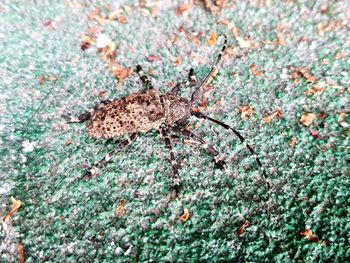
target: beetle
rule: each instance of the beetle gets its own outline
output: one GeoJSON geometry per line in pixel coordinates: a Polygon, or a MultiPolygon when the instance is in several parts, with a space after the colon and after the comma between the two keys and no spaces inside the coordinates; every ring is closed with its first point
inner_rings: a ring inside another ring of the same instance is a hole
{"type": "Polygon", "coordinates": [[[71,118],[68,122],[87,122],[86,126],[88,135],[94,138],[110,139],[124,135],[129,135],[128,139],[121,142],[119,146],[109,153],[89,170],[87,174],[89,177],[109,162],[112,156],[132,143],[136,138],[139,133],[145,133],[153,129],[158,130],[164,139],[166,147],[170,150],[170,161],[172,168],[172,185],[175,196],[180,193],[181,180],[179,175],[178,166],[171,142],[171,133],[181,134],[200,143],[205,151],[212,157],[216,168],[224,169],[225,161],[220,156],[218,151],[199,136],[187,129],[185,124],[191,116],[210,121],[234,133],[255,158],[266,179],[266,173],[264,167],[251,146],[247,144],[245,138],[237,131],[225,123],[208,116],[198,110],[196,106],[202,99],[204,87],[210,82],[225,51],[228,37],[224,36],[224,43],[221,50],[217,56],[210,71],[202,81],[198,81],[193,69],[190,69],[187,81],[179,83],[170,91],[163,94],[154,88],[150,80],[143,70],[141,66],[137,64],[136,71],[145,87],[142,91],[111,101],[108,100],[102,101],[91,110],[82,114],[77,118],[71,118]],[[178,95],[181,86],[195,87],[190,99],[183,98],[178,95]]]}

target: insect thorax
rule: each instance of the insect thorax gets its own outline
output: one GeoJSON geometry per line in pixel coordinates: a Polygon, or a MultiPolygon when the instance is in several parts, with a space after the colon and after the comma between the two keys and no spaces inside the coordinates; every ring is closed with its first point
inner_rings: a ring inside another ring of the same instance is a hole
{"type": "Polygon", "coordinates": [[[188,100],[175,95],[176,94],[170,93],[166,93],[163,95],[161,95],[161,99],[162,103],[163,103],[165,116],[166,124],[171,126],[172,125],[176,122],[178,121],[182,122],[186,120],[190,117],[191,113],[191,104],[188,100]]]}

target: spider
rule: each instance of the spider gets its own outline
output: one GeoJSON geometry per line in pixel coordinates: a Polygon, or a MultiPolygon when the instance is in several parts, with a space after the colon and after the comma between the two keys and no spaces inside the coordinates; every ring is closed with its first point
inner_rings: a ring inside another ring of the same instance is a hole
{"type": "Polygon", "coordinates": [[[158,130],[163,138],[166,146],[170,152],[170,163],[172,167],[172,186],[176,196],[180,193],[181,180],[175,154],[172,147],[171,134],[180,134],[199,143],[206,152],[211,156],[216,167],[223,169],[226,162],[220,157],[219,152],[202,138],[186,128],[185,124],[191,116],[206,120],[216,124],[230,131],[237,136],[255,158],[266,179],[266,172],[260,160],[251,146],[245,142],[245,138],[237,131],[225,123],[208,116],[197,109],[196,105],[201,101],[203,94],[203,89],[210,81],[213,76],[226,48],[228,38],[224,35],[224,43],[221,50],[213,64],[210,71],[202,81],[198,81],[193,68],[190,69],[187,80],[179,83],[169,92],[162,94],[154,88],[149,78],[144,72],[141,66],[137,64],[136,71],[144,87],[141,91],[112,101],[107,100],[102,101],[91,110],[82,114],[77,118],[70,118],[69,123],[76,122],[80,123],[87,122],[87,133],[92,137],[97,138],[110,139],[128,134],[129,138],[123,141],[113,150],[89,169],[86,176],[92,176],[96,171],[109,163],[113,155],[130,145],[137,137],[141,133],[145,133],[153,129],[158,130]],[[183,98],[178,95],[181,86],[195,87],[190,99],[183,98]]]}

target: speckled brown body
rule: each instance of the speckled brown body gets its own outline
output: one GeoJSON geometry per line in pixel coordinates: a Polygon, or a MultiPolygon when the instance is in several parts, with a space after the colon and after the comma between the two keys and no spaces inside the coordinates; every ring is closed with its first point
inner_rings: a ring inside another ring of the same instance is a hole
{"type": "Polygon", "coordinates": [[[174,125],[175,122],[181,120],[185,120],[190,117],[191,104],[189,101],[183,98],[179,97],[172,93],[166,93],[162,95],[155,89],[151,89],[141,93],[135,93],[123,98],[117,99],[105,105],[101,106],[96,110],[94,111],[88,124],[87,125],[87,132],[92,137],[108,139],[126,134],[141,132],[146,132],[152,129],[157,129],[163,124],[170,126],[174,125]]]}

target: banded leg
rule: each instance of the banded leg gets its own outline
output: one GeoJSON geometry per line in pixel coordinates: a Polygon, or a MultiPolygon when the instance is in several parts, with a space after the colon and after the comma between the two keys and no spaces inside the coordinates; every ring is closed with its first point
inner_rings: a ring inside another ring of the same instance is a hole
{"type": "MultiPolygon", "coordinates": [[[[205,119],[215,123],[223,127],[228,130],[231,130],[240,140],[242,144],[245,144],[246,148],[250,151],[251,155],[255,157],[256,161],[260,168],[265,178],[267,178],[267,175],[265,170],[260,160],[255,153],[255,152],[251,146],[245,142],[245,138],[237,131],[228,125],[222,122],[205,115],[200,112],[192,112],[191,114],[199,118],[205,119]]],[[[270,186],[268,182],[267,183],[268,188],[269,190],[270,186]]]]}
{"type": "Polygon", "coordinates": [[[132,133],[129,138],[121,142],[117,146],[115,149],[106,154],[104,158],[103,158],[91,167],[90,168],[84,176],[83,179],[87,179],[93,177],[95,177],[97,173],[97,170],[105,166],[109,163],[111,162],[111,158],[117,153],[124,149],[132,143],[137,137],[137,133],[132,133]]]}
{"type": "Polygon", "coordinates": [[[176,162],[176,157],[172,147],[170,138],[167,131],[164,129],[160,129],[161,134],[165,141],[165,144],[168,149],[169,149],[170,153],[170,161],[172,168],[172,186],[175,192],[175,197],[177,197],[180,191],[180,177],[178,171],[178,166],[176,162]]]}
{"type": "Polygon", "coordinates": [[[216,59],[210,71],[204,79],[199,86],[197,86],[191,97],[191,102],[193,103],[201,99],[202,99],[203,93],[203,89],[209,82],[214,73],[215,73],[217,66],[221,60],[223,54],[226,48],[227,42],[227,38],[225,34],[224,36],[225,40],[221,50],[216,59]]]}
{"type": "Polygon", "coordinates": [[[142,82],[145,87],[145,90],[152,89],[153,89],[153,86],[148,76],[146,75],[145,74],[141,66],[139,65],[136,66],[136,71],[142,82]]]}
{"type": "Polygon", "coordinates": [[[180,86],[185,85],[186,87],[190,86],[194,86],[197,82],[197,78],[196,76],[193,68],[191,68],[188,75],[188,80],[186,81],[181,82],[177,84],[176,85],[171,91],[173,93],[177,95],[178,94],[180,90],[180,86]]]}
{"type": "Polygon", "coordinates": [[[67,123],[82,123],[88,121],[91,117],[94,111],[110,103],[112,101],[108,100],[102,100],[91,109],[88,111],[79,115],[76,119],[76,117],[68,117],[67,123]]]}
{"type": "Polygon", "coordinates": [[[220,169],[224,169],[225,161],[221,159],[221,158],[218,151],[214,149],[215,148],[200,137],[193,133],[189,130],[186,129],[176,128],[175,127],[171,129],[176,132],[180,132],[185,136],[194,140],[200,142],[204,150],[212,157],[216,167],[220,169]]]}

